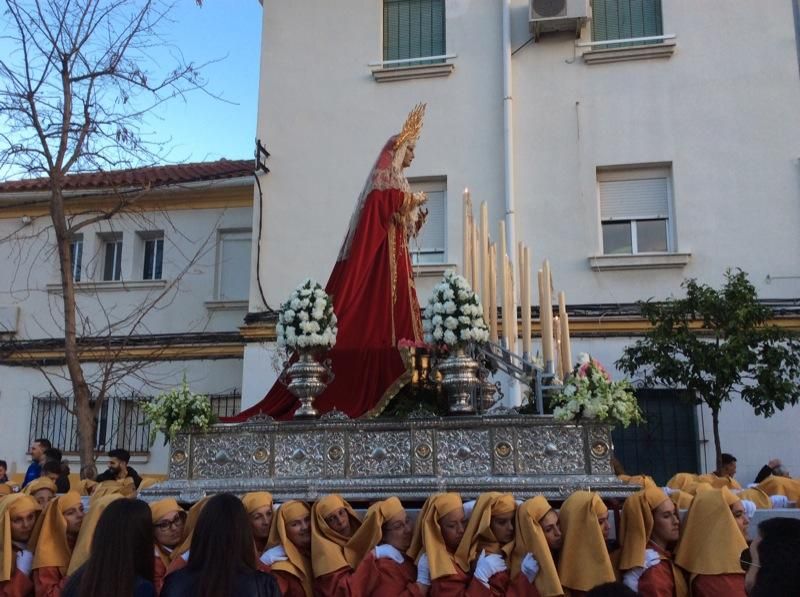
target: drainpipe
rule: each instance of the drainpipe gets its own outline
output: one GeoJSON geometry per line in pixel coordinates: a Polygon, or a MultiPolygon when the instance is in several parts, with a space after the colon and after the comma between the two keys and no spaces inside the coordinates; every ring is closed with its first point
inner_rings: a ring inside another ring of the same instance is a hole
{"type": "MultiPolygon", "coordinates": [[[[510,258],[515,281],[515,289],[519,287],[517,270],[514,266],[516,262],[516,252],[514,181],[513,124],[512,78],[511,51],[511,0],[502,0],[502,40],[503,96],[503,122],[504,198],[504,216],[507,238],[506,251],[510,258]]],[[[518,381],[512,378],[510,380],[508,401],[510,406],[516,406],[521,404],[521,388],[518,381]]],[[[515,337],[509,349],[513,352],[517,352],[517,341],[515,337]]],[[[516,316],[517,301],[513,300],[513,315],[516,316]]]]}

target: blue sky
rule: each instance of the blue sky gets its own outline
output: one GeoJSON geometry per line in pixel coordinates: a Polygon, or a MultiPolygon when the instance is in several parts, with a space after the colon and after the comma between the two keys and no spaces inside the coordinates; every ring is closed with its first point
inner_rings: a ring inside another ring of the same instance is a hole
{"type": "Polygon", "coordinates": [[[202,7],[197,7],[194,0],[176,0],[172,18],[175,22],[172,30],[164,33],[180,48],[186,60],[201,63],[216,59],[222,59],[204,69],[210,92],[224,97],[228,102],[219,101],[202,93],[195,93],[187,97],[187,102],[178,99],[159,109],[158,136],[172,138],[169,160],[176,162],[215,160],[223,157],[231,159],[251,158],[253,154],[257,112],[261,22],[262,8],[258,0],[204,0],[202,7]]]}

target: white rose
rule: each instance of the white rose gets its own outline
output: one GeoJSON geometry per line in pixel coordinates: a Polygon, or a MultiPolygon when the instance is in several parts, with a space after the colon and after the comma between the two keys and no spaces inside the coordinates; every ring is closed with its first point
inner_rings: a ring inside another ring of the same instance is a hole
{"type": "Polygon", "coordinates": [[[299,319],[302,321],[307,321],[309,320],[309,316],[307,312],[305,311],[300,311],[298,314],[299,319]]]}
{"type": "Polygon", "coordinates": [[[452,317],[447,317],[444,322],[444,326],[449,330],[455,330],[458,326],[458,321],[456,318],[452,317]]]}
{"type": "Polygon", "coordinates": [[[472,333],[469,329],[462,329],[460,333],[460,337],[462,341],[468,341],[472,339],[473,338],[472,333]]]}
{"type": "Polygon", "coordinates": [[[292,310],[288,310],[283,313],[284,321],[286,323],[290,323],[294,320],[295,314],[296,313],[292,310]]]}
{"type": "Polygon", "coordinates": [[[436,341],[441,340],[443,336],[443,332],[442,332],[441,328],[436,328],[433,332],[433,336],[436,341]]]}
{"type": "Polygon", "coordinates": [[[292,298],[290,305],[292,309],[296,311],[300,309],[301,307],[301,303],[300,299],[296,298],[294,298],[293,300],[292,298]]]}
{"type": "Polygon", "coordinates": [[[444,342],[448,344],[449,345],[453,345],[456,343],[457,339],[455,334],[450,330],[446,330],[444,333],[443,338],[444,342]]]}
{"type": "Polygon", "coordinates": [[[444,312],[448,314],[453,314],[456,310],[456,306],[454,302],[452,301],[448,301],[444,303],[444,312]]]}

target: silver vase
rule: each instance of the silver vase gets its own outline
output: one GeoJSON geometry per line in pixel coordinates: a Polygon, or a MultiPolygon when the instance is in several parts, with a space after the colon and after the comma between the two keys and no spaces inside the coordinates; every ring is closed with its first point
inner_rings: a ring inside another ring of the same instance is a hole
{"type": "Polygon", "coordinates": [[[440,362],[438,368],[442,375],[441,384],[445,391],[448,399],[449,410],[450,414],[471,414],[475,412],[475,407],[473,399],[473,392],[480,383],[477,374],[479,366],[476,360],[466,354],[464,348],[459,348],[450,356],[440,362]]]}
{"type": "Polygon", "coordinates": [[[317,418],[319,413],[313,404],[315,398],[324,391],[329,384],[333,381],[334,375],[330,367],[330,361],[319,363],[312,353],[308,351],[301,351],[299,355],[297,361],[287,368],[280,379],[291,393],[300,400],[300,405],[294,413],[294,418],[299,419],[317,418]]]}

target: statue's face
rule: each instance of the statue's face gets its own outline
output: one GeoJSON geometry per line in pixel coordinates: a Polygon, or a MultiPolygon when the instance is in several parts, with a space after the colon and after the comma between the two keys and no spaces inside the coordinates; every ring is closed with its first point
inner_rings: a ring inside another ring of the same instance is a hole
{"type": "Polygon", "coordinates": [[[410,166],[414,158],[415,153],[415,146],[411,144],[407,144],[405,149],[405,153],[402,165],[404,169],[410,166]]]}

